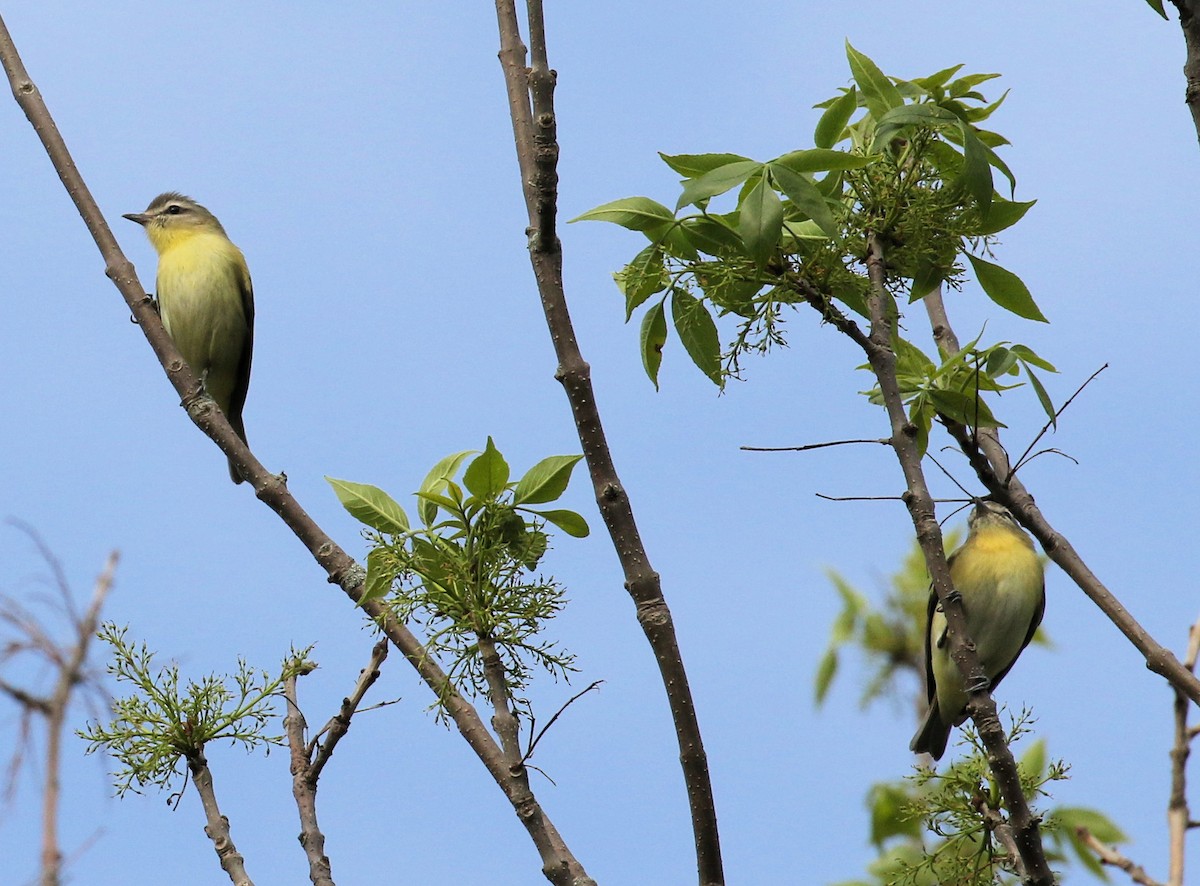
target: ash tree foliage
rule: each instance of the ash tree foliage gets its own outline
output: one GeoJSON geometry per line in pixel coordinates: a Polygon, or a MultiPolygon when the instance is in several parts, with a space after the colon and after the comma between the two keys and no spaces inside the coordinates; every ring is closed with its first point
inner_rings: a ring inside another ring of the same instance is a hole
{"type": "Polygon", "coordinates": [[[181,687],[178,664],[155,667],[155,655],[145,644],[127,640],[128,630],[110,623],[103,626],[97,636],[113,650],[107,669],[118,685],[130,686],[131,694],[113,700],[113,719],[106,725],[91,723],[77,733],[88,742],[87,753],[106,751],[120,767],[113,774],[117,796],[150,788],[175,789],[183,775],[182,763],[195,764],[203,759],[206,744],[224,740],[249,751],[282,743],[282,736],[267,731],[276,717],[275,701],[285,680],[307,668],[308,649],[291,652],[276,675],[254,668],[239,658],[237,673],[223,676],[211,674],[181,687]]]}
{"type": "Polygon", "coordinates": [[[403,507],[385,492],[371,485],[327,478],[347,511],[368,528],[363,531],[371,547],[367,557],[367,578],[361,603],[382,598],[401,621],[420,626],[427,637],[426,648],[445,663],[451,686],[473,698],[489,694],[487,658],[494,653],[502,662],[511,699],[527,710],[527,701],[511,694],[527,686],[533,667],[540,667],[557,677],[574,671],[574,658],[540,635],[548,623],[566,604],[562,586],[537,571],[549,545],[548,523],[577,538],[589,535],[586,520],[575,511],[534,507],[556,501],[566,489],[580,455],[546,457],[517,480],[511,480],[510,467],[489,436],[483,453],[470,450],[446,456],[429,472],[416,493],[420,525],[413,528],[403,507]],[[472,454],[459,482],[455,477],[472,454]]]}
{"type": "MultiPolygon", "coordinates": [[[[644,234],[650,243],[614,276],[624,299],[627,320],[644,307],[640,336],[641,359],[655,386],[671,327],[691,359],[718,387],[741,375],[742,358],[786,343],[785,320],[789,310],[808,303],[831,319],[842,310],[866,317],[869,282],[865,268],[868,231],[888,243],[888,280],[892,317],[900,316],[899,301],[915,302],[942,284],[959,290],[971,275],[991,301],[1022,318],[1046,322],[1027,287],[1016,274],[993,261],[989,250],[995,235],[1019,221],[1034,203],[1007,199],[994,189],[997,173],[1011,197],[1016,177],[995,151],[1008,140],[979,126],[1001,106],[1007,93],[990,102],[977,88],[999,74],[960,75],[961,64],[912,81],[890,79],[867,57],[846,44],[854,84],[816,107],[825,109],[814,132],[814,146],[762,162],[734,154],[659,155],[683,179],[674,210],[646,196],[629,197],[599,206],[575,219],[607,221],[644,234]],[[714,202],[737,189],[733,208],[720,212],[714,202]],[[734,324],[730,339],[722,347],[720,326],[734,324]]],[[[924,449],[932,422],[939,413],[971,427],[1003,427],[979,392],[1011,389],[1016,376],[1027,379],[1048,415],[1054,416],[1053,404],[1034,369],[1053,372],[1055,368],[1024,345],[1001,341],[982,347],[977,339],[951,356],[932,358],[895,329],[893,333],[901,388],[924,449]]]]}
{"type": "MultiPolygon", "coordinates": [[[[1052,425],[1058,414],[1038,373],[1057,370],[1022,343],[976,339],[959,348],[941,346],[934,356],[910,339],[902,320],[905,307],[945,288],[961,292],[972,281],[997,306],[1028,321],[1047,322],[1026,285],[991,253],[998,234],[1019,221],[1034,203],[1015,200],[1016,176],[996,151],[1009,142],[984,126],[1008,94],[990,100],[980,89],[998,74],[963,74],[961,64],[912,81],[889,77],[847,42],[846,51],[853,83],[816,107],[823,109],[811,146],[764,162],[733,153],[659,155],[683,179],[673,209],[647,196],[628,197],[596,207],[575,219],[608,221],[644,235],[649,243],[613,276],[625,302],[626,321],[642,311],[639,345],[645,371],[655,386],[671,329],[694,364],[719,387],[743,374],[743,358],[787,344],[786,323],[794,309],[817,309],[822,320],[845,332],[855,316],[871,319],[869,301],[882,296],[900,393],[922,456],[935,419],[977,430],[1003,427],[987,397],[1028,383],[1052,425]],[[882,244],[885,260],[882,293],[868,275],[869,243],[882,244]]],[[[1022,868],[985,749],[969,725],[963,736],[973,751],[941,772],[923,769],[905,781],[877,784],[870,793],[871,840],[881,854],[860,884],[1008,883],[1020,880],[1022,868]]],[[[921,554],[914,554],[902,587],[879,612],[844,582],[837,583],[845,605],[817,674],[817,699],[824,699],[837,670],[840,647],[854,644],[877,666],[864,694],[864,703],[890,691],[899,672],[923,674],[922,649],[929,580],[921,554]]],[[[1113,843],[1126,838],[1100,811],[1061,807],[1044,816],[1049,861],[1064,862],[1069,848],[1086,868],[1103,877],[1099,864],[1076,835],[1081,824],[1113,843]]],[[[1047,760],[1044,744],[1038,740],[1017,761],[1021,792],[1030,800],[1048,796],[1048,784],[1066,777],[1068,766],[1047,760]]],[[[1023,711],[1007,730],[1010,743],[1029,732],[1031,717],[1023,711]]],[[[874,403],[884,402],[878,386],[866,392],[874,403]]]]}

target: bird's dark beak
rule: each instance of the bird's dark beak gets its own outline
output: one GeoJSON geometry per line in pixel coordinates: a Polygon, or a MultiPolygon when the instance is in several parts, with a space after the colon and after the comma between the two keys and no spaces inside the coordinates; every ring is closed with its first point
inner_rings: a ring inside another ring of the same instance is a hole
{"type": "Polygon", "coordinates": [[[123,217],[140,225],[145,226],[150,220],[150,215],[146,213],[135,213],[131,214],[123,214],[123,217]]]}

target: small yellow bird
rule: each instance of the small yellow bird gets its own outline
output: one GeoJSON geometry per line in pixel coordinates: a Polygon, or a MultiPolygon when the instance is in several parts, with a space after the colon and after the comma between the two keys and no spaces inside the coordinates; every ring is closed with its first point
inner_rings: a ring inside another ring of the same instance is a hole
{"type": "MultiPolygon", "coordinates": [[[[252,359],[254,308],[251,278],[243,253],[229,239],[217,218],[203,206],[178,192],[166,192],[155,198],[144,212],[122,216],[143,226],[158,255],[157,302],[163,325],[190,366],[243,441],[247,441],[242,416],[248,389],[252,359]]],[[[243,476],[231,461],[228,468],[234,483],[243,483],[243,476]]]]}
{"type": "MultiPolygon", "coordinates": [[[[969,635],[993,690],[1003,679],[1032,638],[1043,617],[1045,605],[1044,569],[1031,540],[1007,509],[994,501],[978,500],[968,519],[968,539],[948,558],[953,585],[961,595],[969,635]]],[[[960,670],[949,656],[946,620],[935,592],[930,595],[925,650],[928,708],[926,718],[909,745],[914,753],[929,753],[936,761],[944,755],[951,729],[965,722],[968,696],[960,670]]]]}

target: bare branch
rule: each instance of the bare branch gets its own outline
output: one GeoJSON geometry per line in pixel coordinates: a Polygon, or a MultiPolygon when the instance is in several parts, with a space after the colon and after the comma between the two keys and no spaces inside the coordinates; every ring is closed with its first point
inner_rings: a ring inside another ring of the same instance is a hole
{"type": "Polygon", "coordinates": [[[743,451],[770,452],[801,451],[808,451],[830,447],[854,444],[878,444],[889,447],[890,441],[886,439],[849,439],[843,440],[795,446],[777,447],[766,447],[744,446],[738,448],[743,451]]]}
{"type": "Polygon", "coordinates": [[[637,616],[658,663],[672,713],[692,818],[699,882],[705,886],[716,886],[724,881],[714,797],[702,737],[670,610],[663,596],[659,576],[651,566],[636,523],[629,497],[617,474],[606,440],[589,371],[579,348],[563,291],[561,246],[556,235],[557,171],[558,149],[554,103],[555,73],[548,64],[541,0],[527,0],[532,63],[528,69],[514,0],[496,0],[501,47],[500,53],[527,211],[530,257],[558,365],[556,375],[568,397],[600,511],[622,565],[627,590],[637,606],[637,616]]]}
{"type": "Polygon", "coordinates": [[[310,776],[315,783],[338,743],[349,730],[352,718],[366,693],[379,677],[381,665],[388,655],[388,645],[385,639],[374,644],[368,665],[361,673],[350,695],[344,699],[338,713],[322,729],[309,745],[310,750],[322,735],[326,736],[325,741],[318,744],[311,768],[310,776]]]}
{"type": "Polygon", "coordinates": [[[1109,364],[1105,363],[1090,376],[1055,412],[1052,418],[1046,422],[1017,461],[1010,471],[1009,479],[1028,461],[1028,457],[1031,451],[1049,430],[1052,426],[1056,425],[1058,419],[1080,393],[1102,372],[1107,369],[1109,364]]]}
{"type": "Polygon", "coordinates": [[[537,744],[562,713],[573,703],[587,693],[597,689],[605,681],[597,679],[588,686],[568,699],[550,719],[546,725],[531,738],[529,745],[523,757],[523,762],[527,762],[532,756],[537,744]]]}
{"type": "Polygon", "coordinates": [[[301,670],[287,676],[284,682],[284,696],[288,709],[284,724],[290,759],[290,771],[293,781],[293,793],[300,819],[299,841],[305,852],[309,865],[309,877],[314,886],[334,886],[330,862],[324,850],[325,839],[317,821],[316,808],[317,774],[313,770],[306,738],[307,723],[298,702],[297,679],[311,670],[301,670]]]}
{"type": "Polygon", "coordinates": [[[1095,852],[1101,863],[1121,869],[1129,876],[1132,882],[1141,886],[1165,886],[1159,881],[1155,880],[1148,875],[1141,866],[1136,864],[1112,847],[1095,838],[1086,827],[1079,826],[1076,830],[1079,839],[1095,852]]]}
{"type": "Polygon", "coordinates": [[[212,842],[221,866],[225,870],[234,886],[255,886],[245,869],[243,856],[239,853],[231,837],[228,819],[221,814],[214,789],[212,775],[202,750],[198,750],[186,757],[188,766],[202,803],[207,823],[204,829],[206,834],[212,842]]]}

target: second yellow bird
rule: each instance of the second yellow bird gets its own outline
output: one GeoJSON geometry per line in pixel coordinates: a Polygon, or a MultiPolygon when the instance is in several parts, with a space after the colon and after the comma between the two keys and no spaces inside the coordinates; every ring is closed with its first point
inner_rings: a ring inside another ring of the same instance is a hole
{"type": "MultiPolygon", "coordinates": [[[[961,596],[969,634],[993,690],[997,686],[1034,636],[1045,609],[1044,571],[1032,541],[1005,506],[981,499],[970,514],[968,539],[949,559],[952,582],[961,596]]],[[[949,655],[946,620],[936,593],[931,593],[928,609],[925,649],[927,688],[929,706],[925,720],[909,746],[916,753],[929,753],[936,761],[944,754],[951,729],[965,722],[968,696],[960,671],[949,655]]]]}
{"type": "MultiPolygon", "coordinates": [[[[163,324],[190,367],[198,376],[244,443],[246,439],[242,416],[248,389],[252,359],[254,308],[251,279],[243,253],[229,239],[217,218],[203,206],[177,192],[166,192],[155,198],[144,212],[123,216],[143,226],[158,255],[157,300],[163,324]]],[[[236,484],[244,481],[240,471],[230,462],[230,476],[236,484]]]]}

